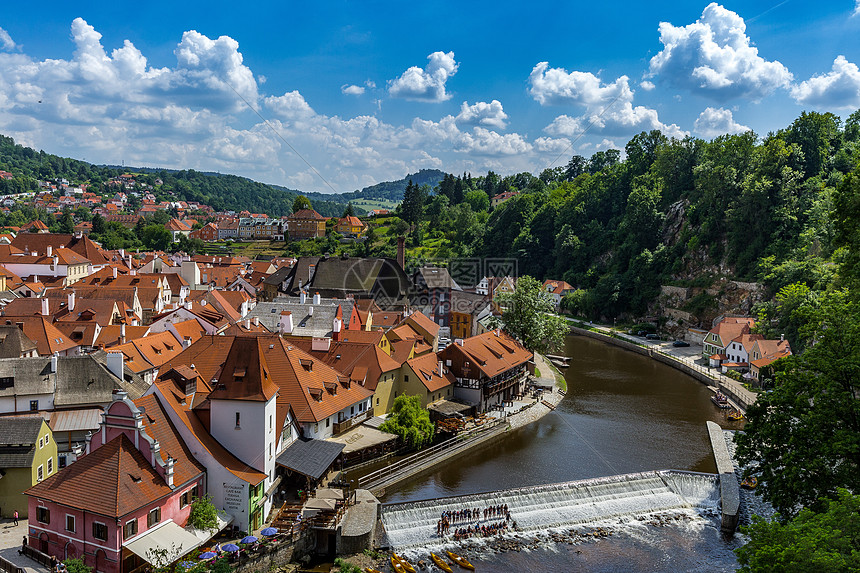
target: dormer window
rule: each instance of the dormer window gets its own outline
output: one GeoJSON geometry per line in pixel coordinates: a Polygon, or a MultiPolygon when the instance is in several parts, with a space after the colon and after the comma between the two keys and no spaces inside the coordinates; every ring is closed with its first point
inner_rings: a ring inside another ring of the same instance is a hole
{"type": "Polygon", "coordinates": [[[304,359],[300,359],[300,364],[306,371],[311,372],[312,372],[313,365],[313,361],[311,360],[304,359]]]}

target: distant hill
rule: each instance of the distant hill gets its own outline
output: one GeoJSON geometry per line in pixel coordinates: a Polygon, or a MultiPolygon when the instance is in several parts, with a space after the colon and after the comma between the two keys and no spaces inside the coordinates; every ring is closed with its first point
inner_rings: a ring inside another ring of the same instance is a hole
{"type": "Polygon", "coordinates": [[[329,201],[344,204],[360,199],[394,201],[402,201],[404,192],[409,180],[418,186],[427,185],[433,188],[444,178],[445,172],[434,169],[423,169],[416,173],[408,175],[401,180],[383,182],[349,193],[332,194],[318,193],[304,193],[315,205],[317,201],[329,201]]]}

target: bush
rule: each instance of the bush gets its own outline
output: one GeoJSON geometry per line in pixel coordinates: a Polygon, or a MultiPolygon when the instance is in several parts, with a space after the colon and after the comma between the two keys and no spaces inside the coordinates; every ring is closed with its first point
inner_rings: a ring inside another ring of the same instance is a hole
{"type": "Polygon", "coordinates": [[[210,494],[195,499],[192,503],[191,510],[189,516],[188,523],[193,527],[200,530],[213,530],[217,528],[217,511],[213,503],[210,494]]]}
{"type": "Polygon", "coordinates": [[[86,565],[82,559],[78,558],[69,558],[64,561],[63,562],[68,572],[69,573],[92,573],[92,568],[86,565]]]}

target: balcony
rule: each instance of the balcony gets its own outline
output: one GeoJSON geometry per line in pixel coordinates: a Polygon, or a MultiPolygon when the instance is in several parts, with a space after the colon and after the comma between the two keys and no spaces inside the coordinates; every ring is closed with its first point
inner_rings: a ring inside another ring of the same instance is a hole
{"type": "Polygon", "coordinates": [[[343,421],[334,423],[333,426],[333,435],[338,435],[349,430],[355,426],[359,425],[365,421],[372,417],[372,410],[368,410],[364,412],[343,421]]]}

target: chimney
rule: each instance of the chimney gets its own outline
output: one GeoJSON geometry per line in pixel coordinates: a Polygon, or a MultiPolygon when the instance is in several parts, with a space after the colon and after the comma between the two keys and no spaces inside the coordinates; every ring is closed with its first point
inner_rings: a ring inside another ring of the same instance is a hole
{"type": "Polygon", "coordinates": [[[309,316],[313,316],[314,312],[314,308],[312,305],[308,307],[308,314],[309,316]]]}
{"type": "Polygon", "coordinates": [[[397,237],[397,263],[400,265],[401,269],[405,271],[405,237],[397,237]]]}
{"type": "Polygon", "coordinates": [[[187,310],[191,310],[193,306],[193,301],[189,300],[187,300],[184,305],[187,310]]]}
{"type": "Polygon", "coordinates": [[[51,245],[48,245],[47,248],[46,255],[51,258],[53,249],[51,245]]]}
{"type": "Polygon", "coordinates": [[[279,323],[279,332],[282,334],[292,334],[293,330],[293,323],[292,316],[291,312],[287,311],[283,311],[280,316],[279,323]]]}
{"type": "Polygon", "coordinates": [[[57,256],[53,256],[53,264],[55,268],[58,264],[58,258],[57,256]]]}
{"type": "Polygon", "coordinates": [[[321,298],[319,293],[315,293],[313,297],[313,304],[316,305],[320,305],[321,301],[321,298]]]}
{"type": "Polygon", "coordinates": [[[58,359],[58,352],[54,352],[51,356],[51,373],[57,373],[58,359]]]}
{"type": "Polygon", "coordinates": [[[172,457],[168,457],[167,462],[166,460],[164,479],[168,486],[172,489],[174,488],[174,469],[175,461],[172,457]]]}
{"type": "Polygon", "coordinates": [[[306,301],[306,293],[304,290],[300,290],[299,299],[300,299],[299,302],[300,304],[304,304],[306,301]]]}
{"type": "Polygon", "coordinates": [[[246,318],[244,321],[244,328],[249,331],[250,331],[251,327],[251,320],[250,318],[246,318]]]}
{"type": "Polygon", "coordinates": [[[785,340],[784,334],[781,334],[780,336],[780,340],[783,341],[785,340]]]}
{"type": "Polygon", "coordinates": [[[444,361],[440,360],[438,362],[438,375],[441,377],[445,376],[444,375],[443,366],[443,362],[444,361]]]}
{"type": "Polygon", "coordinates": [[[126,341],[126,326],[125,324],[121,324],[120,334],[121,338],[121,342],[123,345],[126,341]]]}
{"type": "Polygon", "coordinates": [[[125,253],[124,249],[120,248],[118,251],[120,258],[125,258],[125,253]]]}
{"type": "Polygon", "coordinates": [[[124,380],[124,357],[122,352],[108,352],[106,361],[107,369],[121,380],[124,380]]]}
{"type": "Polygon", "coordinates": [[[253,319],[254,326],[258,327],[259,325],[259,317],[257,316],[256,315],[253,319]]]}
{"type": "Polygon", "coordinates": [[[118,271],[116,267],[112,267],[112,274],[114,279],[116,279],[118,275],[118,271]]]}
{"type": "Polygon", "coordinates": [[[46,298],[42,298],[41,301],[41,313],[44,317],[49,315],[49,300],[46,298]]]}
{"type": "Polygon", "coordinates": [[[184,337],[183,343],[183,347],[184,349],[190,347],[192,343],[192,341],[190,337],[184,337]]]}
{"type": "Polygon", "coordinates": [[[69,312],[70,312],[74,311],[75,305],[75,291],[73,290],[72,292],[68,294],[68,302],[67,307],[69,312]]]}

